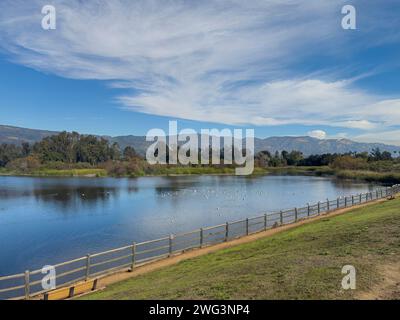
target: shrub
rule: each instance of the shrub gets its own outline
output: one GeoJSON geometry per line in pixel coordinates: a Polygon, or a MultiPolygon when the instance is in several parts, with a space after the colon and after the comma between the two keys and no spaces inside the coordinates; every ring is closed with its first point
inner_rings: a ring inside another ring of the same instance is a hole
{"type": "Polygon", "coordinates": [[[331,166],[336,169],[351,170],[360,170],[367,169],[368,165],[366,160],[362,158],[355,158],[351,156],[347,155],[343,156],[341,156],[336,158],[332,163],[331,166]]]}
{"type": "Polygon", "coordinates": [[[28,156],[28,157],[16,159],[8,163],[6,166],[7,169],[12,170],[21,171],[19,172],[27,173],[31,172],[36,169],[40,168],[41,164],[38,158],[34,156],[28,156]]]}

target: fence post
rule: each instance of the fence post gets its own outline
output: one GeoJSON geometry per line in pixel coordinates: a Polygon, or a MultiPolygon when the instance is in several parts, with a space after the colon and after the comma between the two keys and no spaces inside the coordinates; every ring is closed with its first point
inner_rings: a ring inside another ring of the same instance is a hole
{"type": "Polygon", "coordinates": [[[250,219],[246,218],[246,235],[249,235],[249,220],[250,219]]]}
{"type": "Polygon", "coordinates": [[[169,256],[168,254],[169,258],[172,254],[172,251],[173,247],[172,249],[173,236],[171,233],[169,236],[169,256]]]}
{"type": "Polygon", "coordinates": [[[204,238],[204,236],[203,233],[204,235],[203,228],[200,228],[200,248],[204,247],[203,246],[204,238]]]}
{"type": "Polygon", "coordinates": [[[310,214],[310,205],[311,204],[307,203],[307,215],[309,218],[310,214]]]}
{"type": "Polygon", "coordinates": [[[229,234],[229,222],[226,222],[225,238],[225,242],[229,241],[228,240],[229,234]]]}
{"type": "Polygon", "coordinates": [[[297,207],[294,208],[295,214],[295,222],[297,222],[298,218],[298,211],[297,207]]]}
{"type": "Polygon", "coordinates": [[[318,214],[320,214],[320,201],[318,201],[318,214]]]}
{"type": "Polygon", "coordinates": [[[89,279],[90,273],[90,254],[87,254],[86,257],[86,271],[85,280],[87,281],[89,279]]]}
{"type": "Polygon", "coordinates": [[[330,210],[330,206],[329,199],[327,199],[327,212],[331,211],[330,210]]]}
{"type": "Polygon", "coordinates": [[[25,299],[28,300],[29,300],[30,294],[30,274],[29,270],[26,270],[25,273],[25,299]]]}
{"type": "Polygon", "coordinates": [[[267,229],[267,214],[264,214],[264,231],[268,230],[267,229]]]}
{"type": "Polygon", "coordinates": [[[136,262],[136,242],[133,242],[132,247],[132,263],[131,270],[133,270],[135,266],[136,262]]]}
{"type": "Polygon", "coordinates": [[[351,198],[352,196],[352,206],[354,206],[354,196],[352,194],[351,198]]]}
{"type": "Polygon", "coordinates": [[[345,201],[345,209],[347,206],[347,197],[346,195],[344,199],[345,201]]]}
{"type": "Polygon", "coordinates": [[[283,225],[283,213],[281,209],[280,214],[280,225],[283,225]]]}
{"type": "Polygon", "coordinates": [[[338,196],[337,201],[337,209],[341,208],[340,207],[340,200],[338,196]]]}

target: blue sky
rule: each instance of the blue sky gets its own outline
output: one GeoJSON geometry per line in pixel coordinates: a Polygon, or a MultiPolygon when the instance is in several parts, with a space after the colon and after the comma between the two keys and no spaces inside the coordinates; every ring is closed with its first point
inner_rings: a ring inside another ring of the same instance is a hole
{"type": "Polygon", "coordinates": [[[374,1],[338,1],[254,0],[250,1],[224,0],[187,1],[183,0],[111,1],[41,1],[3,0],[0,5],[0,124],[54,130],[75,130],[80,132],[110,135],[143,135],[152,128],[168,128],[168,120],[178,119],[179,128],[223,128],[227,127],[254,128],[257,137],[279,135],[310,135],[326,138],[348,137],[354,140],[400,144],[400,21],[400,4],[397,0],[374,1]],[[341,7],[351,3],[357,11],[357,30],[343,30],[341,26],[341,7]],[[41,29],[41,8],[49,3],[55,6],[57,15],[57,30],[41,29]]]}

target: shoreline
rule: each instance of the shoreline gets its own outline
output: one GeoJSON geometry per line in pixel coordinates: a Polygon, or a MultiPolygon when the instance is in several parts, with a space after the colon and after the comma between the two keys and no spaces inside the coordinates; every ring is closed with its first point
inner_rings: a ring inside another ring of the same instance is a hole
{"type": "MultiPolygon", "coordinates": [[[[152,177],[210,176],[235,176],[233,168],[231,172],[224,172],[222,168],[219,173],[217,169],[203,168],[190,168],[166,168],[166,172],[163,172],[151,174],[123,175],[109,175],[105,169],[96,168],[90,169],[44,169],[29,173],[23,173],[4,169],[0,169],[0,177],[11,177],[52,178],[85,178],[89,179],[100,178],[129,178],[152,177]]],[[[353,170],[337,170],[327,167],[286,167],[256,168],[251,175],[240,177],[251,177],[273,175],[283,175],[294,176],[298,175],[307,176],[326,176],[344,180],[360,181],[385,184],[393,184],[400,183],[400,173],[394,172],[384,172],[353,170]]]]}
{"type": "MultiPolygon", "coordinates": [[[[321,282],[321,271],[328,275],[332,270],[332,261],[343,260],[342,266],[349,258],[345,256],[336,254],[340,246],[327,245],[326,239],[330,239],[334,236],[323,238],[326,233],[334,234],[334,230],[330,230],[319,226],[340,222],[355,226],[350,229],[343,231],[358,234],[360,227],[365,225],[365,221],[376,222],[374,211],[378,210],[390,213],[391,201],[398,201],[398,195],[394,200],[381,199],[347,208],[337,210],[305,220],[252,234],[230,241],[192,250],[144,265],[138,266],[132,270],[122,270],[102,276],[98,278],[98,290],[84,293],[72,298],[80,300],[93,299],[121,299],[121,294],[132,299],[146,299],[146,296],[142,296],[144,290],[151,297],[154,293],[149,286],[162,279],[163,283],[158,282],[162,288],[166,283],[177,280],[175,275],[184,270],[182,278],[186,277],[188,281],[182,283],[182,279],[177,279],[180,283],[174,290],[173,295],[177,291],[181,292],[183,287],[191,288],[193,279],[198,280],[203,274],[199,269],[209,270],[217,265],[224,264],[234,268],[242,267],[242,261],[239,265],[232,257],[232,253],[240,257],[246,257],[246,261],[253,259],[250,263],[252,268],[266,259],[276,259],[283,267],[287,265],[287,259],[299,260],[298,250],[292,252],[283,249],[281,254],[274,249],[283,245],[291,245],[284,236],[289,234],[300,237],[304,234],[315,235],[317,239],[313,239],[322,254],[317,252],[307,252],[302,259],[301,268],[308,267],[310,271],[315,269],[314,260],[325,268],[319,267],[316,281],[321,282]],[[270,239],[275,237],[275,245],[270,239]],[[323,241],[323,244],[318,246],[318,241],[323,241]],[[246,256],[246,250],[252,251],[246,256]],[[149,285],[142,282],[149,280],[149,285]]],[[[365,282],[360,281],[362,289],[352,298],[361,299],[372,289],[365,282]]],[[[350,243],[352,250],[365,251],[365,246],[361,248],[359,243],[350,243]]],[[[373,232],[376,227],[372,224],[368,224],[368,228],[364,228],[364,233],[373,232]]],[[[382,259],[381,248],[374,248],[375,260],[377,256],[382,259]]],[[[343,298],[343,292],[337,292],[337,287],[327,289],[343,298]]],[[[310,242],[302,236],[303,245],[306,251],[310,242]]],[[[221,283],[228,277],[233,275],[226,274],[223,280],[219,279],[212,275],[213,279],[221,283]]],[[[377,275],[378,270],[366,269],[369,275],[377,275]]],[[[261,263],[259,273],[262,278],[265,266],[261,263]]],[[[269,274],[274,280],[280,273],[269,274]]],[[[200,295],[195,292],[190,298],[195,299],[200,295]]],[[[242,288],[238,287],[240,293],[244,291],[249,285],[242,288]]],[[[381,229],[384,224],[374,223],[381,229]]],[[[224,286],[218,286],[219,290],[223,290],[224,286]]],[[[297,270],[290,271],[297,275],[297,270]]],[[[394,262],[388,259],[385,263],[394,262]]],[[[252,281],[253,284],[257,283],[257,279],[252,281]]],[[[290,298],[285,291],[286,299],[290,298]]],[[[235,268],[227,272],[235,272],[235,268]]],[[[384,263],[379,259],[380,266],[384,263]]],[[[375,230],[375,235],[381,230],[375,230]]],[[[225,273],[222,268],[219,273],[225,273]]],[[[313,273],[307,272],[307,277],[313,273]]],[[[281,281],[277,285],[286,283],[281,281]]],[[[291,284],[293,281],[285,281],[291,284]]],[[[211,295],[208,299],[214,299],[211,295]]],[[[360,262],[366,257],[362,257],[360,262]]],[[[293,262],[292,266],[297,266],[293,262]]],[[[341,242],[349,241],[346,239],[341,242]]],[[[39,295],[36,299],[40,299],[39,295]]]]}
{"type": "MultiPolygon", "coordinates": [[[[313,223],[317,221],[324,220],[334,217],[347,214],[359,209],[368,207],[387,202],[388,200],[384,198],[350,207],[335,210],[307,219],[303,219],[296,222],[257,232],[226,242],[211,245],[200,248],[193,249],[183,253],[173,255],[169,258],[157,260],[146,264],[140,265],[132,270],[128,269],[115,272],[98,277],[100,291],[101,291],[113,284],[120,283],[126,280],[138,277],[168,267],[176,265],[182,262],[226,249],[234,248],[243,244],[248,244],[258,240],[264,239],[299,227],[305,225],[313,223]]],[[[93,294],[93,292],[86,292],[72,299],[81,298],[85,299],[86,296],[93,294]]]]}
{"type": "MultiPolygon", "coordinates": [[[[313,219],[313,218],[310,214],[310,206],[308,207],[309,213],[309,218],[307,219],[299,218],[301,219],[297,220],[297,215],[298,209],[294,209],[292,212],[292,216],[294,211],[295,212],[295,223],[303,221],[309,221],[313,219]]],[[[329,204],[327,207],[326,215],[327,214],[335,212],[335,211],[340,212],[340,210],[348,209],[352,208],[357,207],[357,204],[354,205],[354,201],[353,200],[353,204],[351,207],[345,208],[340,208],[339,203],[338,206],[338,210],[335,210],[332,206],[332,211],[329,211],[329,204]]],[[[371,194],[370,201],[371,202],[368,202],[368,196],[365,193],[365,199],[367,202],[363,203],[361,203],[361,193],[360,195],[360,205],[368,205],[366,204],[376,201],[372,201],[372,196],[371,194]]],[[[321,211],[321,215],[325,215],[325,211],[321,211]]],[[[294,223],[290,222],[286,225],[291,225],[294,223]]],[[[320,208],[318,203],[318,214],[319,212],[319,208],[320,208]]],[[[282,212],[281,214],[281,222],[282,220],[282,212]]],[[[385,194],[387,195],[387,188],[385,194]]],[[[271,227],[274,229],[275,225],[271,227]]],[[[247,235],[249,235],[249,232],[247,232],[247,235]]],[[[184,252],[187,249],[183,249],[184,252]]],[[[382,194],[381,192],[381,196],[382,198],[382,194]]],[[[231,223],[235,223],[237,222],[233,222],[231,223]]],[[[253,232],[257,232],[259,231],[255,231],[253,232]]],[[[322,210],[324,210],[323,207],[322,210]]],[[[346,201],[345,204],[346,206],[346,201]]]]}
{"type": "MultiPolygon", "coordinates": [[[[164,177],[169,176],[173,177],[178,176],[236,176],[233,169],[229,172],[223,172],[223,169],[219,171],[208,168],[201,169],[197,168],[190,169],[192,168],[177,168],[176,172],[166,169],[172,172],[163,172],[152,174],[122,175],[109,175],[105,169],[98,168],[88,169],[44,169],[26,173],[4,169],[0,169],[0,176],[21,177],[56,177],[60,178],[69,177],[104,178],[104,177],[125,178],[150,177],[164,177]],[[182,169],[190,172],[177,172],[182,169]]],[[[252,174],[244,177],[275,174],[290,175],[332,175],[334,174],[333,170],[325,167],[273,167],[265,169],[256,168],[252,174]]]]}

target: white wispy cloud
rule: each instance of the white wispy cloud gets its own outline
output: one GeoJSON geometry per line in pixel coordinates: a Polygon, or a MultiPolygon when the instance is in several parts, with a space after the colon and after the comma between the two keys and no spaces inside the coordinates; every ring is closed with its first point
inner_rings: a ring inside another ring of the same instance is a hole
{"type": "MultiPolygon", "coordinates": [[[[92,1],[3,0],[0,4],[0,46],[14,62],[45,72],[76,79],[95,79],[108,81],[111,88],[122,88],[130,92],[123,95],[116,94],[116,100],[126,109],[150,114],[229,124],[275,125],[290,124],[323,125],[370,130],[400,124],[400,99],[389,99],[358,89],[352,80],[325,77],[323,69],[319,74],[298,71],[295,65],[319,52],[336,55],[349,43],[340,26],[342,1],[254,0],[250,1],[222,0],[186,1],[182,0],[92,1]],[[57,31],[45,31],[41,29],[41,7],[51,2],[57,9],[57,31]]],[[[386,41],[398,40],[397,34],[386,41]]]]}
{"type": "Polygon", "coordinates": [[[322,130],[312,130],[307,133],[308,136],[319,139],[325,139],[327,136],[326,132],[322,130]]]}
{"type": "Polygon", "coordinates": [[[400,129],[395,129],[393,130],[387,130],[372,132],[368,132],[352,137],[352,139],[357,141],[364,142],[372,142],[370,141],[383,143],[400,146],[400,129]]]}

